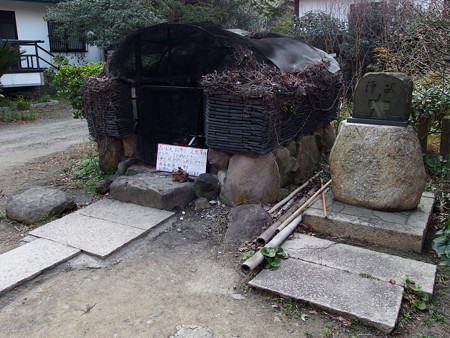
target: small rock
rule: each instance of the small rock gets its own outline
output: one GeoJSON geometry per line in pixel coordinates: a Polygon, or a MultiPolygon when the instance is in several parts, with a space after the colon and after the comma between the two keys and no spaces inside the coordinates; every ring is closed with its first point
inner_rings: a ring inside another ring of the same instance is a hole
{"type": "Polygon", "coordinates": [[[206,209],[210,207],[210,203],[209,203],[208,199],[207,199],[203,197],[199,197],[195,202],[195,210],[201,210],[206,209]]]}
{"type": "Polygon", "coordinates": [[[110,188],[110,186],[113,181],[109,179],[105,179],[98,182],[95,187],[95,191],[97,194],[101,194],[103,195],[109,192],[110,188]]]}
{"type": "Polygon", "coordinates": [[[227,174],[227,170],[219,170],[217,174],[217,177],[219,181],[220,189],[221,187],[221,190],[225,183],[227,174]]]}
{"type": "Polygon", "coordinates": [[[271,222],[272,220],[269,214],[258,204],[245,204],[234,207],[228,215],[229,225],[225,237],[226,241],[234,243],[243,243],[247,241],[255,239],[258,235],[262,233],[263,227],[267,227],[271,222]]]}
{"type": "Polygon", "coordinates": [[[226,170],[228,166],[231,155],[228,153],[222,150],[218,150],[210,148],[208,152],[208,162],[213,166],[219,170],[226,170]]]}
{"type": "Polygon", "coordinates": [[[133,166],[131,165],[136,165],[141,162],[136,158],[129,158],[125,160],[120,162],[118,165],[117,170],[119,175],[125,175],[129,167],[133,166]]]}
{"type": "Polygon", "coordinates": [[[215,199],[218,196],[220,188],[219,182],[217,176],[211,174],[205,173],[199,175],[193,184],[194,192],[197,197],[203,197],[209,200],[215,199]]]}
{"type": "Polygon", "coordinates": [[[213,337],[212,332],[212,330],[208,328],[204,328],[200,326],[192,325],[180,325],[176,326],[177,331],[175,335],[168,337],[171,338],[211,338],[213,337]]]}
{"type": "Polygon", "coordinates": [[[245,300],[245,297],[243,295],[239,294],[231,294],[231,296],[233,299],[240,300],[245,300]]]}
{"type": "Polygon", "coordinates": [[[32,224],[44,221],[47,218],[51,216],[58,216],[65,211],[73,209],[77,206],[76,205],[72,197],[70,197],[63,191],[55,189],[43,187],[36,187],[27,190],[20,194],[13,196],[7,201],[6,212],[8,217],[17,221],[29,224],[32,224]]]}

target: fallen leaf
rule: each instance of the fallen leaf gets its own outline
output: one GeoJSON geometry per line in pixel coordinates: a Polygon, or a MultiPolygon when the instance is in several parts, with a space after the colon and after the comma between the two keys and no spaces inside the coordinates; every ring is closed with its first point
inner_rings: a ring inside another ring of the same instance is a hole
{"type": "Polygon", "coordinates": [[[306,321],[306,319],[309,317],[305,314],[302,314],[301,316],[301,320],[306,321]]]}

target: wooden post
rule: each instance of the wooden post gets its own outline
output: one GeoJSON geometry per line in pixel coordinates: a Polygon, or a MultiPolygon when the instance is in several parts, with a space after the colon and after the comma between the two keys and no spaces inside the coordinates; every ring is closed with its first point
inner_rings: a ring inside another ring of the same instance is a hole
{"type": "Polygon", "coordinates": [[[442,130],[440,144],[440,154],[443,158],[444,159],[448,161],[450,158],[450,116],[446,116],[443,118],[442,125],[442,130]]]}

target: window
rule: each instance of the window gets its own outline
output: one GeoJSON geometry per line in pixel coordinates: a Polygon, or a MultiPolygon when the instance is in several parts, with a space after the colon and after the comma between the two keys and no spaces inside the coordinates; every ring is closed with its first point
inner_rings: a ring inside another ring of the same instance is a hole
{"type": "Polygon", "coordinates": [[[12,11],[1,11],[0,9],[0,39],[12,39],[17,40],[18,38],[16,24],[15,13],[12,11]]]}
{"type": "Polygon", "coordinates": [[[66,34],[62,37],[56,34],[56,30],[59,24],[52,22],[48,22],[49,39],[50,47],[50,52],[86,52],[86,44],[84,39],[80,39],[75,37],[70,37],[66,34]]]}

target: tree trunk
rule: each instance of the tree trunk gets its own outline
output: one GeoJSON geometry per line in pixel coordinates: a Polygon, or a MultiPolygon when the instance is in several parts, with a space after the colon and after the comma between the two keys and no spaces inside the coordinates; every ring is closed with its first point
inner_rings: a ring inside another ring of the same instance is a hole
{"type": "Polygon", "coordinates": [[[431,126],[431,118],[427,115],[422,115],[419,117],[418,136],[419,140],[422,151],[425,154],[427,151],[427,141],[431,126]]]}

